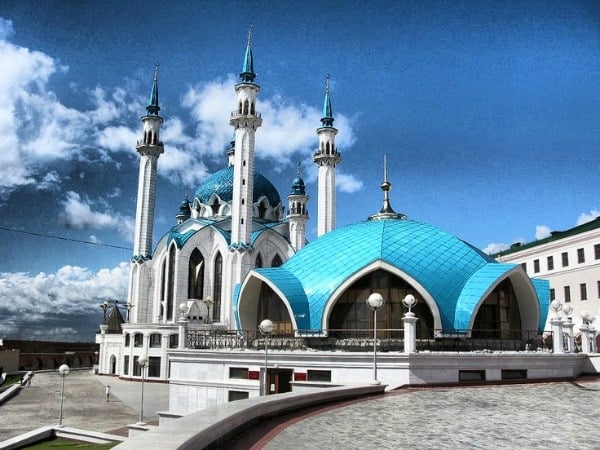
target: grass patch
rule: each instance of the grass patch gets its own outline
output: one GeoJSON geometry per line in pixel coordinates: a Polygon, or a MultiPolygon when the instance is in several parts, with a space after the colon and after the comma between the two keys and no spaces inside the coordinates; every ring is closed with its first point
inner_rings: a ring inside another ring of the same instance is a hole
{"type": "Polygon", "coordinates": [[[43,441],[23,448],[26,449],[45,450],[50,449],[80,449],[103,450],[107,450],[113,448],[121,442],[116,442],[105,444],[98,444],[72,440],[61,438],[54,438],[52,439],[43,441]]]}
{"type": "Polygon", "coordinates": [[[1,385],[0,386],[0,392],[6,389],[15,384],[20,384],[21,381],[23,377],[23,374],[10,374],[12,375],[7,375],[5,382],[1,385]]]}

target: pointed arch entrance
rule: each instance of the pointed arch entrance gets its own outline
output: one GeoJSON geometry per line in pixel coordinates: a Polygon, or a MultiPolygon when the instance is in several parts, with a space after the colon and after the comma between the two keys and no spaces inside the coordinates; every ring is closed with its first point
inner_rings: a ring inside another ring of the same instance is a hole
{"type": "MultiPolygon", "coordinates": [[[[419,299],[420,295],[409,283],[398,276],[382,269],[378,269],[363,276],[350,285],[337,300],[329,317],[328,327],[330,337],[344,336],[348,330],[365,330],[373,328],[373,315],[366,304],[366,300],[371,293],[376,292],[381,294],[385,300],[383,307],[377,312],[377,327],[381,336],[401,338],[403,326],[402,318],[405,312],[401,299],[410,293],[419,299]]],[[[434,322],[433,315],[429,307],[425,302],[421,301],[412,310],[420,320],[417,323],[417,338],[428,338],[433,336],[434,322]]]]}

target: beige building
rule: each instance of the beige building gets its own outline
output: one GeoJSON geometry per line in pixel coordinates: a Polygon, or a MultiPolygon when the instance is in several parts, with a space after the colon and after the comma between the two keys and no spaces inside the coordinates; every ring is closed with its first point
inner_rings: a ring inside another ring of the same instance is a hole
{"type": "MultiPolygon", "coordinates": [[[[575,333],[582,323],[582,313],[597,318],[600,307],[600,217],[592,221],[564,231],[558,231],[552,232],[550,237],[529,243],[514,243],[509,250],[493,255],[499,262],[520,263],[530,277],[548,280],[550,284],[550,300],[557,300],[563,305],[563,309],[569,305],[572,309],[570,315],[575,325],[575,333]]],[[[545,329],[550,329],[548,322],[545,329]]]]}

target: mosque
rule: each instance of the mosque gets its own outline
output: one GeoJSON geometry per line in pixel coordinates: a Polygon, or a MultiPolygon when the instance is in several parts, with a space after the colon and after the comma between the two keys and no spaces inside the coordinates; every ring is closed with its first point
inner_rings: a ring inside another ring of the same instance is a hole
{"type": "Polygon", "coordinates": [[[563,353],[560,365],[554,358],[542,336],[550,307],[548,281],[530,278],[520,264],[499,263],[471,245],[431,225],[413,220],[391,208],[387,167],[381,184],[383,206],[364,221],[336,229],[335,175],[342,156],[335,145],[336,132],[328,81],[313,159],[318,171],[317,240],[307,244],[308,197],[300,171],[292,182],[285,209],[279,193],[267,178],[255,171],[255,135],[263,122],[256,103],[260,88],[256,81],[250,33],[238,84],[234,86],[238,98],[229,119],[235,135],[227,154],[227,166],[213,174],[188,198],[181,203],[174,225],[152,250],[158,160],[165,150],[160,135],[158,79],[155,75],[141,137],[136,146],[140,161],[134,243],[125,320],[117,306],[110,310],[96,339],[100,345],[99,372],[127,378],[170,382],[171,410],[187,412],[228,401],[292,389],[301,389],[302,385],[372,381],[373,342],[380,351],[380,379],[391,386],[516,378],[571,377],[583,367],[581,355],[563,353]],[[374,315],[365,300],[375,292],[385,300],[383,306],[374,315]],[[414,348],[407,350],[405,330],[414,321],[414,348]],[[256,332],[264,318],[274,325],[268,337],[256,332]],[[270,341],[272,363],[266,368],[266,347],[270,341]],[[455,353],[466,349],[476,350],[461,360],[455,353]],[[494,350],[516,350],[513,354],[491,355],[494,350]]]}

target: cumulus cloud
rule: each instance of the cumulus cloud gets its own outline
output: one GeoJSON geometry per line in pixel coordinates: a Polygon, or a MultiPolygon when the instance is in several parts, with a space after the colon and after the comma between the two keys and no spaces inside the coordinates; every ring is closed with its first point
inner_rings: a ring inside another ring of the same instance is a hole
{"type": "Polygon", "coordinates": [[[491,243],[483,249],[483,252],[489,255],[495,254],[509,249],[511,247],[507,244],[501,243],[491,243]]]}
{"type": "Polygon", "coordinates": [[[536,240],[540,240],[549,237],[551,234],[551,229],[548,227],[544,225],[538,225],[537,227],[536,225],[535,238],[536,240]]]}
{"type": "Polygon", "coordinates": [[[3,19],[5,18],[0,17],[0,40],[5,40],[11,38],[14,33],[13,25],[11,20],[3,19]]]}
{"type": "Polygon", "coordinates": [[[363,182],[357,179],[352,175],[339,172],[336,175],[336,185],[340,192],[351,193],[357,192],[363,188],[363,182]]]}
{"type": "Polygon", "coordinates": [[[115,229],[119,231],[122,236],[130,240],[133,234],[134,222],[132,218],[125,217],[108,209],[104,212],[91,210],[95,204],[103,204],[106,208],[107,203],[102,199],[97,202],[93,202],[89,199],[82,199],[78,193],[69,190],[62,201],[63,210],[60,215],[60,222],[67,227],[79,229],[115,229]]]}
{"type": "Polygon", "coordinates": [[[591,209],[588,214],[584,212],[579,215],[579,216],[577,220],[576,225],[581,225],[585,223],[589,222],[595,219],[600,216],[600,210],[595,209],[591,209]]]}
{"type": "MultiPolygon", "coordinates": [[[[314,106],[292,101],[281,95],[266,97],[261,93],[257,100],[257,111],[261,114],[263,122],[256,135],[256,158],[261,159],[274,160],[280,163],[273,168],[286,167],[286,164],[299,157],[310,157],[319,144],[316,132],[320,125],[321,111],[314,106]]],[[[232,74],[225,79],[219,79],[200,86],[190,87],[183,98],[182,105],[190,110],[191,115],[195,122],[196,138],[191,142],[185,142],[185,149],[195,156],[203,156],[215,159],[224,158],[224,150],[233,137],[233,129],[229,124],[228,119],[237,102],[234,87],[237,81],[232,74]]],[[[355,141],[351,118],[336,113],[336,127],[340,129],[336,139],[336,145],[343,150],[353,145],[355,141]]],[[[348,179],[344,186],[356,185],[357,181],[348,179]]],[[[180,125],[177,130],[183,130],[180,125]]]]}
{"type": "Polygon", "coordinates": [[[95,272],[76,266],[65,266],[52,274],[40,273],[34,275],[27,273],[0,273],[0,296],[3,300],[0,310],[2,321],[0,325],[0,337],[27,337],[34,336],[64,340],[89,340],[94,329],[101,320],[101,312],[97,305],[106,300],[125,299],[127,291],[129,268],[129,264],[123,262],[113,268],[105,268],[95,272]],[[78,317],[75,325],[72,317],[78,317]]]}

